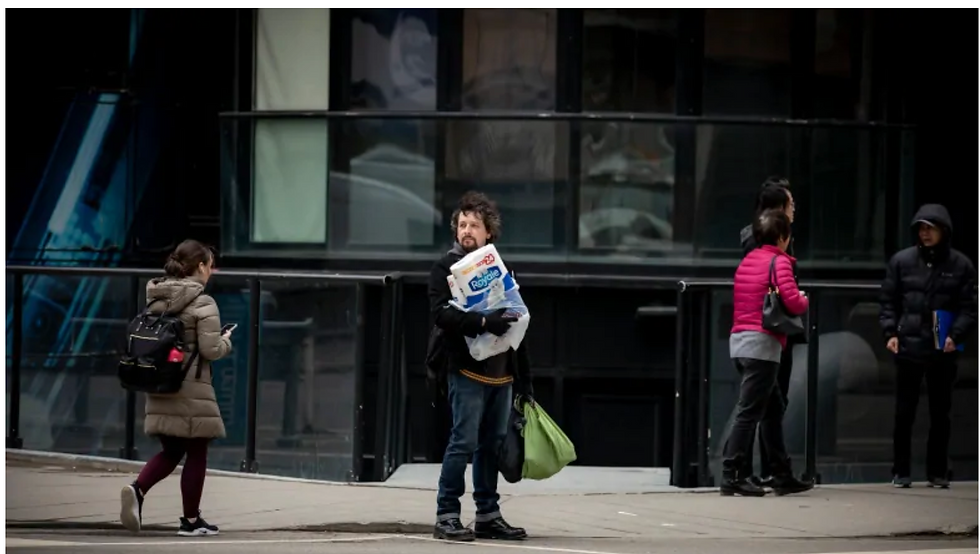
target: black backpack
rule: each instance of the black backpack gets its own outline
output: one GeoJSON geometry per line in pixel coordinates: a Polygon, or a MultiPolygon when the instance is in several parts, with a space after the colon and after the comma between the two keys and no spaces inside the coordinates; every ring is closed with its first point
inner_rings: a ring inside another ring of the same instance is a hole
{"type": "MultiPolygon", "coordinates": [[[[170,394],[179,391],[188,370],[198,355],[196,350],[188,356],[184,349],[185,345],[183,341],[184,325],[177,314],[168,313],[169,305],[161,314],[149,314],[149,306],[129,323],[126,332],[126,347],[118,365],[118,376],[123,388],[131,391],[158,394],[170,394]]],[[[200,379],[202,368],[199,364],[196,377],[200,379]]]]}

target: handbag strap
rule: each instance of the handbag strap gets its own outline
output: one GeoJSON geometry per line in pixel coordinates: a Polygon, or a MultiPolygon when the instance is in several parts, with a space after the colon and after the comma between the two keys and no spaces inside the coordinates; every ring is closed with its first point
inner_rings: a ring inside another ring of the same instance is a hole
{"type": "Polygon", "coordinates": [[[769,272],[769,284],[770,292],[774,291],[778,293],[778,288],[775,283],[775,265],[778,254],[773,256],[770,263],[769,272]]]}

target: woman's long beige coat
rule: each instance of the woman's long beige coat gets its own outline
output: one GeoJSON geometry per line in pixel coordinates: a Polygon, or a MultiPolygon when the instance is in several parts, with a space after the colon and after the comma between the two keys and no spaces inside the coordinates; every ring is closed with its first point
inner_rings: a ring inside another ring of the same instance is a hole
{"type": "Polygon", "coordinates": [[[231,352],[232,346],[229,338],[220,334],[221,325],[218,308],[214,299],[203,293],[204,284],[192,278],[175,279],[170,277],[153,279],[147,284],[146,293],[147,302],[151,313],[178,313],[184,325],[184,336],[185,348],[189,353],[198,350],[198,356],[189,369],[180,390],[173,394],[147,394],[144,429],[147,435],[162,435],[184,438],[224,438],[226,433],[212,383],[211,361],[218,360],[231,352]],[[196,378],[199,365],[201,369],[200,379],[196,378]]]}

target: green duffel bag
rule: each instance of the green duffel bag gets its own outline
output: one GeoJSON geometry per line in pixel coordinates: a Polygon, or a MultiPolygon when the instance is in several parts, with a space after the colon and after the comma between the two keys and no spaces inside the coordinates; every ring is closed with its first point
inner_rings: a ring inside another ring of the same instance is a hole
{"type": "Polygon", "coordinates": [[[537,402],[528,402],[523,405],[526,422],[524,426],[524,461],[522,474],[524,478],[535,480],[546,479],[554,475],[567,465],[576,459],[576,455],[574,445],[537,402]]]}

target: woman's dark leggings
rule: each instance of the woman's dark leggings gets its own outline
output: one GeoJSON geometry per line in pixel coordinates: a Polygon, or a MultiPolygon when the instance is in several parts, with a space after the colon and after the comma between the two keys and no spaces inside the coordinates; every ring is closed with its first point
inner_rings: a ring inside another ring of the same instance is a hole
{"type": "Polygon", "coordinates": [[[137,485],[143,494],[147,493],[153,486],[171,474],[186,454],[186,461],[183,467],[181,477],[181,489],[184,517],[191,518],[198,517],[200,501],[203,493],[207,462],[207,450],[210,439],[201,438],[191,439],[167,436],[160,436],[163,450],[148,461],[137,478],[137,485]]]}

